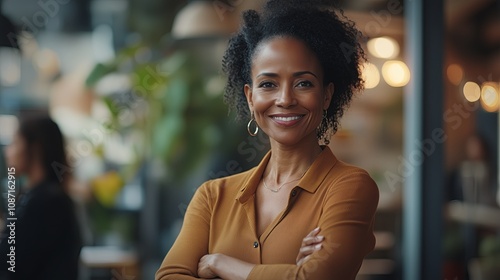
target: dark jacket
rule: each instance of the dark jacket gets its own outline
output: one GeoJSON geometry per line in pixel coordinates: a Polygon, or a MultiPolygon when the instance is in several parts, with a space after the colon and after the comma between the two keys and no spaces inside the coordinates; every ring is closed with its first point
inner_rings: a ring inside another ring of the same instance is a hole
{"type": "MultiPolygon", "coordinates": [[[[25,280],[29,279],[52,280],[73,280],[78,278],[78,266],[79,256],[82,244],[78,222],[75,214],[73,202],[58,183],[43,182],[19,198],[15,211],[16,220],[5,220],[6,226],[2,234],[0,241],[0,279],[25,280]],[[15,273],[8,270],[14,263],[8,263],[12,258],[12,250],[15,254],[15,273]],[[15,245],[11,239],[9,245],[9,238],[13,233],[15,237],[15,245]]],[[[6,217],[10,217],[8,211],[6,217]]]]}

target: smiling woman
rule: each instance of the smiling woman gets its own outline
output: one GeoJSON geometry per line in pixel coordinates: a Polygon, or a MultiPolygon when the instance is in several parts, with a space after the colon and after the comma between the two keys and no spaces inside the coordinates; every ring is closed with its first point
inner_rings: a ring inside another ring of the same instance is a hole
{"type": "Polygon", "coordinates": [[[250,135],[254,136],[259,130],[251,130],[255,125],[269,136],[271,149],[258,166],[246,172],[204,183],[196,192],[187,210],[182,229],[175,243],[165,258],[156,275],[156,279],[209,279],[213,278],[232,279],[355,279],[363,259],[375,246],[373,231],[374,214],[378,203],[378,188],[365,170],[338,161],[327,145],[331,134],[335,133],[339,122],[354,93],[362,89],[362,81],[360,67],[364,54],[358,42],[358,32],[351,22],[340,19],[335,12],[328,10],[312,1],[299,1],[271,0],[266,5],[262,14],[252,10],[245,12],[242,29],[231,39],[223,61],[223,68],[228,77],[225,99],[241,120],[247,120],[250,135]]]}

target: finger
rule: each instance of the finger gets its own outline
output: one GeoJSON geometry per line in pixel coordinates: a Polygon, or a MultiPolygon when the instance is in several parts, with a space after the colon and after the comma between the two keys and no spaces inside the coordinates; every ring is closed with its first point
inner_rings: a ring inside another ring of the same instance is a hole
{"type": "Polygon", "coordinates": [[[311,255],[307,256],[298,261],[297,264],[299,266],[301,265],[311,258],[311,255]]]}
{"type": "Polygon", "coordinates": [[[313,237],[317,235],[320,231],[320,229],[321,228],[317,227],[314,229],[304,237],[302,244],[302,246],[307,245],[304,243],[304,239],[313,237]]]}
{"type": "Polygon", "coordinates": [[[199,263],[203,262],[208,256],[208,254],[205,255],[200,258],[200,259],[199,263]]]}
{"type": "Polygon", "coordinates": [[[306,237],[309,237],[317,235],[320,231],[320,229],[321,228],[317,227],[311,231],[306,237]]]}
{"type": "Polygon", "coordinates": [[[322,248],[322,244],[315,244],[317,245],[301,247],[299,251],[299,254],[301,254],[305,256],[309,255],[316,251],[320,250],[322,248]]]}
{"type": "Polygon", "coordinates": [[[321,241],[324,241],[324,236],[319,235],[317,236],[307,237],[303,239],[302,246],[308,246],[323,242],[321,241]]]}
{"type": "Polygon", "coordinates": [[[318,251],[322,248],[322,244],[315,244],[317,245],[301,247],[299,251],[299,253],[296,259],[297,264],[302,258],[306,257],[317,251],[318,251]]]}

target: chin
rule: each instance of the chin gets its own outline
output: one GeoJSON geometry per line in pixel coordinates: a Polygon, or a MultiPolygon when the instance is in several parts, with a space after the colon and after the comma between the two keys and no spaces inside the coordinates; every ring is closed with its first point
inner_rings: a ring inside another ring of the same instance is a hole
{"type": "Polygon", "coordinates": [[[276,134],[268,136],[272,139],[272,140],[282,145],[286,146],[290,146],[305,145],[313,143],[318,143],[316,136],[314,134],[314,141],[312,140],[307,140],[310,138],[312,139],[312,137],[304,135],[299,135],[296,133],[279,133],[281,134],[276,134]]]}

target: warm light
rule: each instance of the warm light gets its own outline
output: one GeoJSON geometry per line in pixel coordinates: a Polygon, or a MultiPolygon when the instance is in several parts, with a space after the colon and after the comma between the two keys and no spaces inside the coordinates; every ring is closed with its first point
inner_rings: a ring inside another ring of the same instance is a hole
{"type": "Polygon", "coordinates": [[[465,83],[463,90],[464,97],[465,97],[467,101],[472,102],[478,101],[481,95],[481,90],[478,84],[477,83],[468,81],[470,82],[465,83]]]}
{"type": "Polygon", "coordinates": [[[363,65],[362,72],[363,78],[365,82],[365,88],[368,89],[374,88],[379,84],[380,80],[380,73],[376,66],[374,64],[370,63],[366,63],[363,65]]]}
{"type": "Polygon", "coordinates": [[[461,82],[464,76],[464,72],[461,66],[457,64],[450,64],[447,69],[447,76],[450,82],[455,85],[457,86],[460,85],[461,82]]]}
{"type": "Polygon", "coordinates": [[[481,104],[484,110],[488,112],[494,112],[498,111],[499,107],[499,96],[498,85],[494,83],[488,82],[483,84],[481,91],[481,104]]]}
{"type": "Polygon", "coordinates": [[[402,87],[408,84],[410,80],[410,70],[404,62],[395,60],[393,61],[389,61],[385,62],[382,68],[382,75],[387,84],[394,87],[402,87]]]}
{"type": "Polygon", "coordinates": [[[369,52],[374,56],[380,58],[388,59],[396,57],[399,53],[399,44],[393,38],[387,37],[377,37],[379,38],[374,38],[368,41],[367,46],[369,52]]]}

